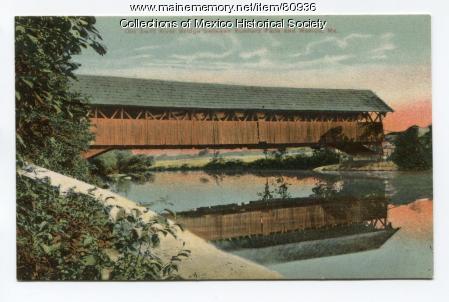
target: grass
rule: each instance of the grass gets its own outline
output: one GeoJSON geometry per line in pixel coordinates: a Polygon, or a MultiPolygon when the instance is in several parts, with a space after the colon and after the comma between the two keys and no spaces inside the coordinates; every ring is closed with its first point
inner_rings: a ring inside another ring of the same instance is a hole
{"type": "MultiPolygon", "coordinates": [[[[152,166],[152,168],[178,168],[187,165],[193,167],[199,168],[204,166],[211,161],[211,157],[197,157],[199,158],[183,159],[157,160],[155,162],[152,166]]],[[[262,155],[243,155],[241,156],[226,156],[225,159],[228,160],[239,160],[246,163],[252,162],[259,159],[263,159],[265,157],[262,155]]]]}
{"type": "Polygon", "coordinates": [[[397,165],[391,161],[383,161],[381,162],[372,162],[366,163],[360,162],[362,163],[355,162],[351,163],[337,164],[320,167],[316,170],[323,171],[397,171],[398,169],[397,165]]]}
{"type": "Polygon", "coordinates": [[[246,156],[230,157],[232,156],[223,157],[217,154],[213,157],[201,158],[196,161],[188,160],[183,160],[159,162],[159,164],[152,166],[151,170],[156,171],[193,170],[202,170],[213,171],[232,170],[236,171],[251,170],[278,170],[276,169],[288,170],[292,169],[301,170],[313,169],[317,167],[331,164],[335,164],[339,162],[339,156],[327,149],[321,149],[319,150],[314,150],[311,156],[304,154],[287,155],[283,152],[268,153],[264,155],[246,156]]]}

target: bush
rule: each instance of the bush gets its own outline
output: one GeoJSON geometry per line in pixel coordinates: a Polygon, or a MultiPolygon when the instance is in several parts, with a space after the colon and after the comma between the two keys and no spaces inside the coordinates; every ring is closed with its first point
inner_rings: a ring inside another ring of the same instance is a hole
{"type": "MultiPolygon", "coordinates": [[[[70,192],[64,195],[47,183],[25,179],[17,174],[17,277],[21,280],[142,280],[175,278],[179,258],[188,255],[188,251],[182,250],[166,264],[151,252],[158,244],[160,234],[176,234],[163,218],[145,224],[139,217],[127,215],[114,222],[109,220],[108,211],[94,198],[70,192]],[[118,252],[118,259],[111,259],[108,249],[118,252]],[[163,227],[159,231],[152,230],[155,223],[163,227]]],[[[106,51],[100,41],[101,37],[94,26],[96,22],[94,17],[15,17],[15,41],[16,161],[18,169],[30,162],[85,181],[92,181],[88,163],[81,155],[89,146],[92,137],[88,115],[89,109],[87,98],[71,91],[71,81],[77,80],[74,71],[80,66],[71,58],[81,53],[82,49],[90,47],[102,56],[106,51]]],[[[116,167],[126,171],[143,170],[150,162],[148,158],[139,157],[133,158],[123,157],[115,159],[107,158],[96,169],[106,174],[116,167]]]]}
{"type": "Polygon", "coordinates": [[[96,20],[92,17],[15,17],[15,80],[16,92],[15,96],[16,106],[16,137],[17,163],[20,167],[25,162],[32,162],[50,169],[85,180],[88,179],[88,164],[81,156],[82,151],[87,150],[92,137],[89,130],[88,105],[86,98],[70,90],[70,81],[75,79],[74,71],[80,66],[72,61],[72,56],[80,54],[83,48],[91,47],[101,55],[105,54],[105,49],[98,41],[102,39],[94,26],[96,20]]]}
{"type": "Polygon", "coordinates": [[[142,173],[147,172],[154,162],[153,157],[141,154],[139,155],[134,155],[128,151],[110,151],[94,158],[90,160],[91,165],[93,173],[102,177],[106,177],[111,174],[119,174],[142,173]]]}
{"type": "Polygon", "coordinates": [[[254,169],[256,170],[261,169],[270,169],[274,170],[281,169],[289,170],[290,169],[301,170],[312,169],[321,166],[339,163],[339,156],[333,152],[327,149],[318,149],[320,150],[315,150],[312,156],[299,155],[291,156],[285,156],[285,152],[272,152],[270,156],[247,163],[243,162],[240,160],[230,160],[226,161],[222,158],[212,158],[203,168],[206,170],[231,170],[254,169]]]}
{"type": "Polygon", "coordinates": [[[432,168],[432,127],[430,126],[427,133],[420,137],[419,134],[419,127],[414,126],[399,134],[395,142],[395,149],[390,159],[402,170],[427,170],[432,168]]]}
{"type": "Polygon", "coordinates": [[[153,157],[141,154],[137,155],[134,155],[129,152],[123,151],[117,151],[117,168],[119,173],[133,173],[146,172],[150,168],[154,161],[153,157]]]}
{"type": "Polygon", "coordinates": [[[341,161],[339,155],[334,152],[333,152],[328,149],[324,148],[325,149],[319,149],[314,151],[313,156],[309,158],[308,165],[315,168],[321,166],[328,165],[337,164],[341,161]]]}
{"type": "Polygon", "coordinates": [[[113,152],[107,152],[103,154],[90,159],[91,169],[92,173],[102,176],[106,176],[110,174],[117,173],[118,169],[117,158],[116,154],[113,152]]]}
{"type": "Polygon", "coordinates": [[[170,279],[177,278],[177,268],[181,258],[189,255],[189,250],[182,250],[169,261],[165,263],[151,252],[158,245],[161,235],[171,234],[176,237],[176,230],[168,224],[164,217],[150,223],[145,223],[138,217],[131,215],[122,217],[113,223],[109,218],[108,213],[109,209],[102,206],[98,201],[91,197],[70,192],[65,196],[61,196],[59,190],[44,181],[34,181],[18,176],[17,184],[17,279],[22,280],[139,280],[170,279]],[[113,250],[117,252],[117,259],[110,255],[113,250]],[[163,227],[156,229],[151,227],[156,224],[163,227]]]}

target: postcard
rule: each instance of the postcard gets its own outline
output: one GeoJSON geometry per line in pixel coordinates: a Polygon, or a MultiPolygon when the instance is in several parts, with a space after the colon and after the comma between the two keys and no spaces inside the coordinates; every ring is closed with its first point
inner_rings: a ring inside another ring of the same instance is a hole
{"type": "Polygon", "coordinates": [[[16,192],[17,280],[27,281],[273,280],[406,279],[433,279],[433,195],[431,41],[431,19],[429,15],[261,15],[233,16],[225,13],[221,16],[131,16],[125,17],[15,16],[16,192]]]}

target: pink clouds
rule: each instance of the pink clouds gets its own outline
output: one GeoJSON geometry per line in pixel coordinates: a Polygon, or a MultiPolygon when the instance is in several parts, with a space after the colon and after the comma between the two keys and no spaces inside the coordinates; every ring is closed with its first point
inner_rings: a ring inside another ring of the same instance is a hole
{"type": "Polygon", "coordinates": [[[384,121],[384,128],[387,132],[390,131],[399,131],[404,130],[413,125],[417,125],[421,127],[426,127],[432,123],[432,105],[430,100],[426,100],[422,101],[418,101],[409,103],[402,104],[394,107],[395,112],[388,114],[384,121]]]}

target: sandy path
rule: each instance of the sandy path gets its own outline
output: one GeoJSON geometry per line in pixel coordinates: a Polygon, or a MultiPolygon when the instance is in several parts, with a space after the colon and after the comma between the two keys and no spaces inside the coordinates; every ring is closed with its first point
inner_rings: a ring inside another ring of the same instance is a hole
{"type": "MultiPolygon", "coordinates": [[[[179,231],[177,240],[170,236],[161,239],[161,245],[158,251],[159,256],[166,258],[177,253],[182,248],[182,242],[185,242],[185,248],[191,250],[191,256],[181,263],[179,272],[180,276],[187,279],[278,279],[282,277],[281,275],[257,264],[239,257],[222,251],[199,237],[188,231],[183,232],[179,231]]],[[[19,171],[19,173],[33,179],[41,179],[48,178],[51,184],[59,187],[62,193],[66,192],[71,189],[78,193],[89,195],[95,197],[105,205],[116,206],[123,208],[125,212],[130,213],[134,211],[141,213],[143,220],[148,221],[157,214],[152,212],[132,201],[109,190],[103,189],[61,174],[36,166],[30,166],[24,171],[19,171]]],[[[117,212],[119,208],[114,208],[111,212],[112,219],[117,212]]]]}

